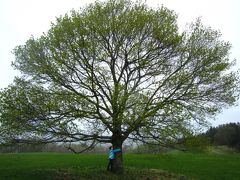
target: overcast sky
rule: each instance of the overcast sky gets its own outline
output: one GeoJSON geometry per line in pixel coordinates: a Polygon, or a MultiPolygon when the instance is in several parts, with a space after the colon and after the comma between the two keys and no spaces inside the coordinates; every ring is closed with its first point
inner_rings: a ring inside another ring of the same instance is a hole
{"type": "MultiPolygon", "coordinates": [[[[24,44],[31,35],[37,37],[48,30],[50,26],[50,23],[55,21],[55,17],[68,13],[71,9],[78,9],[89,3],[94,2],[94,0],[0,0],[0,88],[6,88],[13,80],[14,76],[18,74],[11,66],[11,62],[14,61],[14,57],[11,52],[15,46],[24,44]]],[[[163,5],[175,11],[178,15],[179,25],[184,28],[187,23],[195,21],[199,17],[201,17],[202,21],[205,25],[221,31],[223,40],[228,41],[233,45],[230,57],[237,60],[236,68],[240,68],[240,40],[239,36],[240,32],[240,0],[146,0],[146,3],[150,6],[155,7],[163,5]]],[[[240,105],[238,106],[224,109],[222,113],[216,117],[216,121],[211,121],[214,126],[229,122],[240,122],[240,105]]]]}

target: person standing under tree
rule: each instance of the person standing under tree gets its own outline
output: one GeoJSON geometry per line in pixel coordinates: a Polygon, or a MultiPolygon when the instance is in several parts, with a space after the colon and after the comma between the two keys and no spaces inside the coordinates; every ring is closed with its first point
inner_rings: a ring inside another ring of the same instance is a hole
{"type": "Polygon", "coordinates": [[[111,145],[109,148],[109,162],[107,168],[108,171],[112,171],[113,162],[115,159],[115,153],[122,151],[118,148],[119,149],[114,149],[111,145]]]}

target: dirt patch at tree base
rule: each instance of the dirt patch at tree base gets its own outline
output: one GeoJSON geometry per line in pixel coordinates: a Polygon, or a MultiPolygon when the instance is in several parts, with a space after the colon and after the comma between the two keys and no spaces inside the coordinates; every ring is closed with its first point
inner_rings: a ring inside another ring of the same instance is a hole
{"type": "Polygon", "coordinates": [[[40,170],[35,174],[43,174],[44,173],[45,178],[43,179],[48,180],[48,179],[55,180],[106,180],[192,180],[193,178],[188,177],[184,175],[171,173],[170,172],[159,169],[144,169],[130,168],[126,168],[124,172],[124,174],[117,175],[112,173],[105,170],[94,169],[90,169],[81,171],[79,168],[79,170],[63,169],[53,169],[42,172],[40,170]]]}

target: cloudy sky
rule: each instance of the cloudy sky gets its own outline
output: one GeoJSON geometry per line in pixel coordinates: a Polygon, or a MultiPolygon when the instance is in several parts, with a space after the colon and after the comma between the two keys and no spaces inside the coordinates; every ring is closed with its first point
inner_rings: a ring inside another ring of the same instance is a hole
{"type": "MultiPolygon", "coordinates": [[[[94,0],[0,0],[0,88],[5,88],[12,82],[14,77],[19,73],[11,67],[11,62],[14,61],[14,57],[11,52],[15,46],[23,44],[31,36],[37,37],[48,30],[51,22],[54,22],[55,18],[68,12],[72,9],[78,9],[89,3],[94,2],[94,0]]],[[[233,45],[230,57],[237,60],[236,68],[240,68],[240,40],[239,36],[240,30],[240,0],[146,0],[146,3],[150,6],[155,7],[163,5],[175,11],[178,15],[179,24],[181,27],[185,27],[187,23],[195,21],[199,17],[201,17],[202,21],[205,25],[221,31],[223,40],[228,41],[233,45]]],[[[216,117],[216,119],[211,121],[214,126],[228,122],[240,122],[240,102],[238,106],[224,109],[222,113],[216,117]]]]}

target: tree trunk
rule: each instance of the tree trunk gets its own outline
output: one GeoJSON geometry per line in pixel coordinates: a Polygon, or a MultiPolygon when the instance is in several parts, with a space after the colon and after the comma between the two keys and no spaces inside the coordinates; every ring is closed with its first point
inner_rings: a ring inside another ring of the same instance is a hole
{"type": "Polygon", "coordinates": [[[111,171],[112,172],[116,174],[122,174],[124,169],[123,166],[123,158],[122,147],[122,143],[123,143],[121,139],[121,136],[118,136],[114,137],[113,135],[112,144],[112,145],[114,149],[118,149],[122,150],[120,152],[116,152],[115,155],[115,159],[113,161],[111,171]]]}

